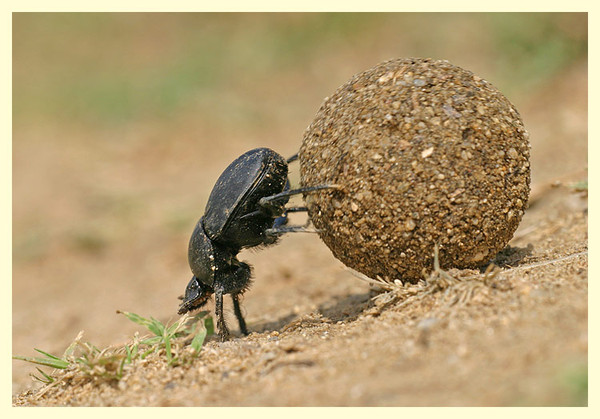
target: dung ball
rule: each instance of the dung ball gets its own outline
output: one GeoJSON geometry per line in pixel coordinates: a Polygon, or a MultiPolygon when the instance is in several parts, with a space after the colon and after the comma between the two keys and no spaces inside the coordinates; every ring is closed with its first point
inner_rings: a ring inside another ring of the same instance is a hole
{"type": "Polygon", "coordinates": [[[528,135],[518,112],[505,96],[485,80],[444,60],[409,58],[387,61],[354,76],[324,101],[304,135],[299,154],[301,182],[303,187],[319,185],[340,185],[341,189],[306,193],[304,197],[310,217],[320,236],[335,256],[346,265],[370,277],[415,282],[432,270],[434,245],[439,246],[439,260],[442,268],[472,268],[484,265],[506,246],[520,223],[528,201],[530,176],[528,135]]]}

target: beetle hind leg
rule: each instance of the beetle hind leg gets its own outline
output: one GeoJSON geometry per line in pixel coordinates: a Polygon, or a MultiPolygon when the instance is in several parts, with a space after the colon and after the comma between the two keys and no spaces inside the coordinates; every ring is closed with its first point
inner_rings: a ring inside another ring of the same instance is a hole
{"type": "Polygon", "coordinates": [[[230,294],[233,302],[234,313],[238,321],[241,333],[247,336],[248,330],[242,312],[239,298],[251,285],[252,268],[247,263],[241,262],[234,258],[232,262],[231,269],[223,278],[220,284],[217,288],[221,290],[221,298],[220,303],[217,299],[217,294],[215,290],[215,302],[220,305],[217,312],[217,320],[220,332],[222,327],[227,328],[224,317],[222,316],[223,310],[223,302],[222,295],[226,294],[230,294]]]}
{"type": "Polygon", "coordinates": [[[240,294],[233,294],[231,295],[233,303],[234,311],[234,312],[238,321],[241,333],[244,335],[248,335],[249,333],[242,313],[240,304],[239,299],[240,294]]]}

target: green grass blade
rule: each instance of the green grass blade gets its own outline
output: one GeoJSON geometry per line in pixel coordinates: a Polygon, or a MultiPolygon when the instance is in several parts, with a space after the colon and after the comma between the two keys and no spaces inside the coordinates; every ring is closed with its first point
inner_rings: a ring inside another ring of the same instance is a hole
{"type": "Polygon", "coordinates": [[[93,364],[92,363],[86,356],[82,356],[82,357],[76,359],[75,362],[82,366],[84,366],[88,368],[88,369],[92,369],[93,368],[93,364]]]}
{"type": "Polygon", "coordinates": [[[117,310],[117,313],[122,314],[132,321],[145,327],[157,336],[163,336],[165,327],[161,322],[156,319],[152,317],[148,319],[134,313],[117,310]]]}
{"type": "Polygon", "coordinates": [[[170,336],[171,337],[175,335],[178,331],[181,326],[182,326],[182,322],[180,321],[176,321],[166,329],[166,335],[170,336]]]}
{"type": "Polygon", "coordinates": [[[147,327],[149,330],[157,336],[163,336],[165,331],[165,327],[161,322],[156,319],[152,317],[150,319],[150,323],[147,327]]]}
{"type": "Polygon", "coordinates": [[[141,354],[140,358],[143,359],[144,359],[151,353],[156,349],[153,348],[151,348],[149,349],[143,353],[141,354]]]}
{"type": "Polygon", "coordinates": [[[139,347],[139,343],[136,342],[135,344],[131,346],[130,351],[131,349],[131,357],[132,359],[136,357],[138,353],[139,347]]]}
{"type": "Polygon", "coordinates": [[[168,364],[170,365],[172,361],[171,344],[171,342],[168,336],[166,337],[165,338],[165,348],[167,359],[168,364]]]}
{"type": "Polygon", "coordinates": [[[209,314],[209,311],[204,310],[206,311],[201,311],[197,313],[197,314],[193,316],[194,321],[197,321],[205,317],[209,314]]]}
{"type": "Polygon", "coordinates": [[[46,366],[59,369],[65,369],[70,365],[67,361],[57,358],[51,358],[31,357],[13,356],[13,359],[16,359],[25,361],[40,365],[46,366]]]}
{"type": "Polygon", "coordinates": [[[134,313],[117,310],[117,313],[125,315],[128,319],[134,322],[143,326],[148,327],[152,323],[151,320],[145,318],[134,313]]]}
{"type": "Polygon", "coordinates": [[[141,340],[140,343],[146,345],[155,345],[163,340],[163,337],[161,336],[154,336],[149,338],[141,340]]]}
{"type": "Polygon", "coordinates": [[[197,353],[199,353],[201,349],[207,335],[208,334],[206,329],[202,329],[204,330],[199,331],[193,339],[190,345],[194,350],[197,353]]]}
{"type": "Polygon", "coordinates": [[[128,358],[123,358],[119,366],[118,370],[116,374],[117,379],[119,380],[123,377],[123,373],[124,367],[127,362],[128,365],[131,361],[129,360],[128,362],[128,358]]]}
{"type": "Polygon", "coordinates": [[[124,361],[126,361],[128,364],[131,363],[134,355],[132,349],[128,346],[126,344],[125,349],[126,353],[126,357],[124,361]]]}
{"type": "Polygon", "coordinates": [[[58,357],[41,350],[36,348],[34,348],[34,350],[44,355],[49,358],[57,360],[62,360],[62,359],[58,357]]]}
{"type": "Polygon", "coordinates": [[[45,384],[49,384],[55,381],[55,379],[40,369],[41,368],[36,367],[36,368],[40,374],[44,377],[44,379],[40,378],[37,376],[33,374],[30,374],[33,378],[45,384]]]}
{"type": "Polygon", "coordinates": [[[204,319],[204,325],[206,330],[207,336],[210,336],[214,334],[214,323],[212,317],[208,317],[204,319]]]}
{"type": "Polygon", "coordinates": [[[54,380],[54,378],[47,374],[42,370],[38,367],[35,368],[40,372],[38,373],[42,374],[45,378],[45,379],[49,381],[49,382],[53,382],[54,380]]]}

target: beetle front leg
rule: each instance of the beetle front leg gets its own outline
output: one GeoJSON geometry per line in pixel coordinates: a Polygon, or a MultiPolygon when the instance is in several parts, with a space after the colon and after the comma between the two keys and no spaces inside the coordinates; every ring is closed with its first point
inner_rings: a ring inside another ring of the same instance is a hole
{"type": "Polygon", "coordinates": [[[263,197],[259,200],[258,204],[262,207],[268,210],[276,211],[281,206],[280,202],[286,198],[290,196],[311,192],[313,192],[328,189],[342,190],[344,188],[340,185],[334,184],[328,184],[324,185],[321,185],[301,188],[293,190],[285,190],[277,194],[271,196],[263,197]]]}
{"type": "Polygon", "coordinates": [[[300,232],[309,233],[318,233],[320,230],[308,228],[307,226],[294,225],[292,226],[282,226],[280,227],[267,229],[265,232],[266,236],[271,237],[277,237],[283,235],[287,233],[296,233],[300,232]]]}
{"type": "Polygon", "coordinates": [[[215,287],[215,314],[217,318],[217,323],[219,334],[221,341],[226,341],[229,337],[229,333],[224,316],[223,307],[223,288],[220,284],[215,287]]]}

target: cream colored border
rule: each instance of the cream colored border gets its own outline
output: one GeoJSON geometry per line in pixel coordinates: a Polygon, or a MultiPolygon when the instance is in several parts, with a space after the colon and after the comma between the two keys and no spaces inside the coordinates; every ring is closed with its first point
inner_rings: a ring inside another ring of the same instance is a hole
{"type": "MultiPolygon", "coordinates": [[[[299,1],[269,0],[205,2],[201,1],[140,1],[112,0],[79,2],[64,0],[45,1],[3,1],[0,27],[3,34],[1,45],[3,64],[2,69],[3,127],[2,151],[0,155],[0,164],[2,199],[0,209],[3,222],[0,232],[2,237],[0,265],[3,279],[2,306],[7,319],[11,319],[12,201],[11,73],[12,12],[105,11],[256,11],[420,11],[453,12],[464,11],[536,11],[589,12],[589,59],[590,75],[598,74],[598,1],[516,1],[488,2],[431,0],[427,1],[366,1],[346,0],[342,1],[308,0],[299,1]]],[[[191,408],[144,408],[144,413],[126,408],[114,408],[110,410],[99,408],[12,408],[11,321],[4,321],[5,332],[0,355],[2,370],[2,416],[7,417],[33,417],[40,418],[85,416],[86,417],[121,416],[141,414],[150,416],[228,418],[278,417],[282,415],[287,419],[319,416],[330,418],[343,415],[343,418],[376,415],[378,419],[385,417],[417,417],[421,419],[431,416],[460,417],[511,418],[538,415],[545,418],[599,417],[598,357],[592,354],[598,354],[598,307],[591,303],[589,311],[589,351],[590,357],[589,408],[485,408],[377,408],[373,409],[359,408],[254,408],[248,409],[214,408],[195,409],[191,408]]],[[[599,171],[593,163],[589,166],[590,190],[589,245],[592,256],[597,254],[597,198],[595,194],[599,171]]],[[[599,111],[597,76],[589,79],[589,114],[597,116],[599,111]]],[[[593,257],[589,269],[590,287],[590,301],[595,302],[599,297],[597,279],[598,270],[593,257]]],[[[598,140],[598,117],[590,119],[589,138],[598,140]]],[[[588,154],[591,164],[599,156],[597,141],[590,141],[588,154]]]]}

